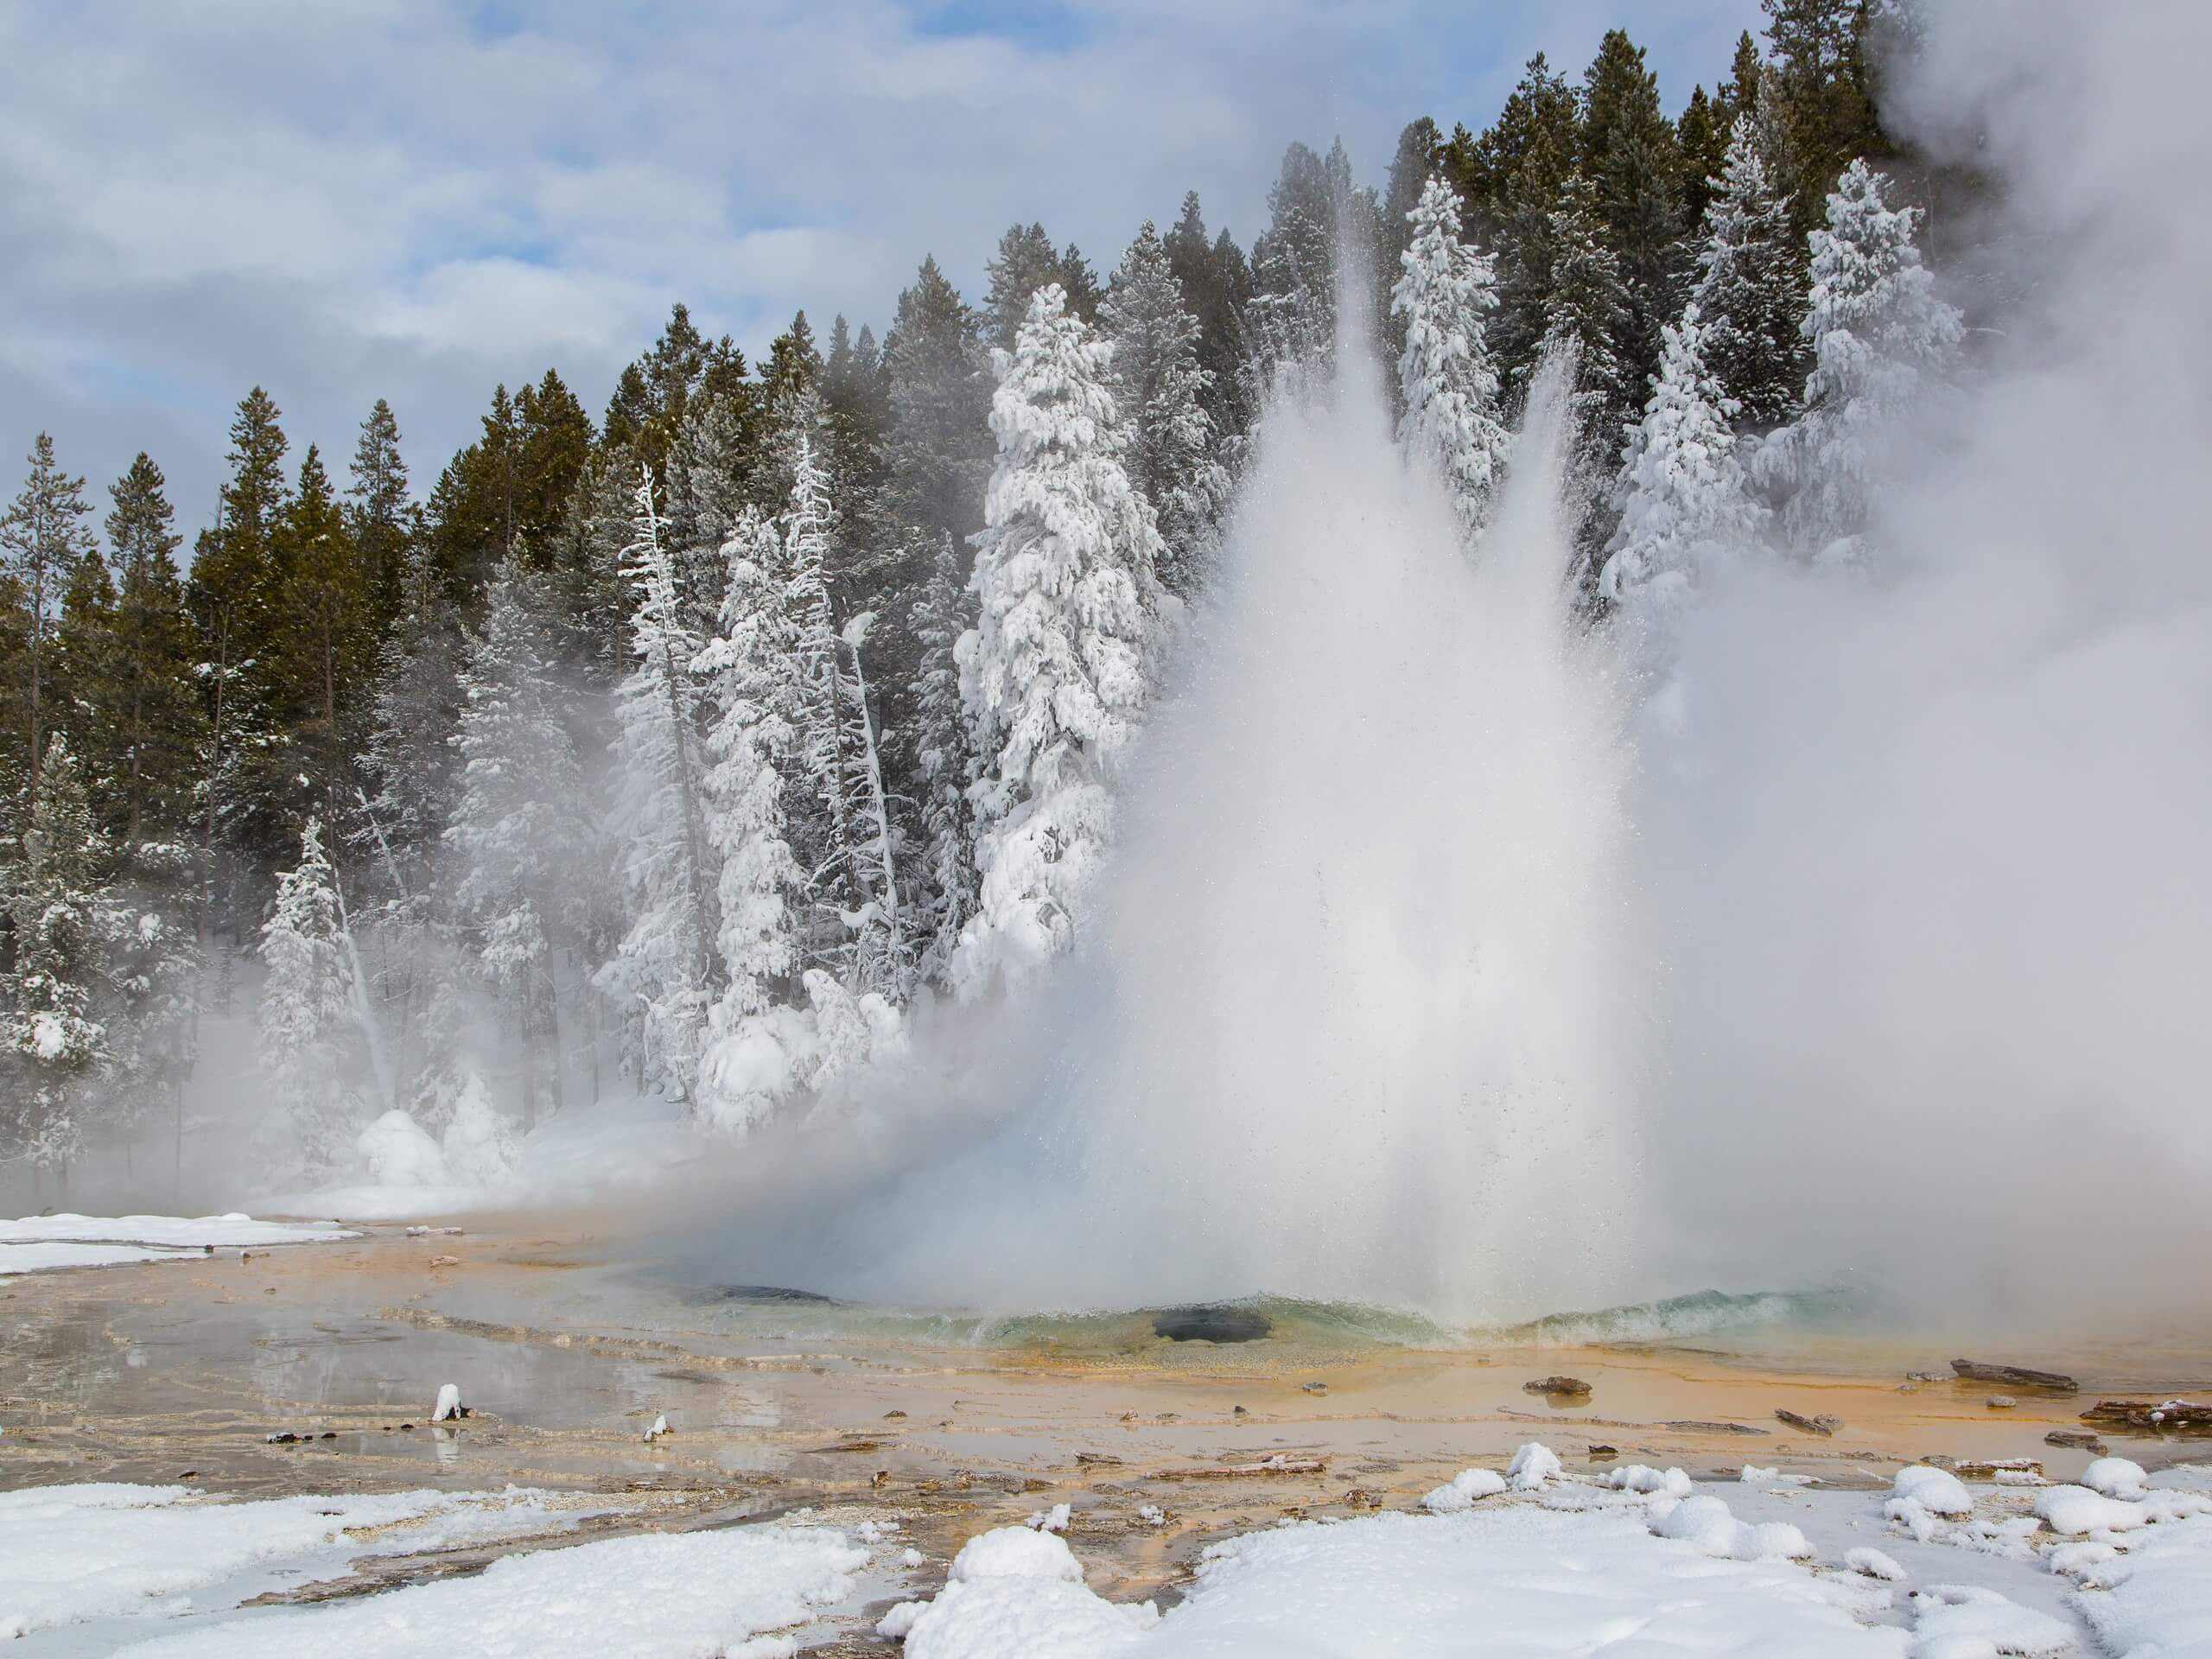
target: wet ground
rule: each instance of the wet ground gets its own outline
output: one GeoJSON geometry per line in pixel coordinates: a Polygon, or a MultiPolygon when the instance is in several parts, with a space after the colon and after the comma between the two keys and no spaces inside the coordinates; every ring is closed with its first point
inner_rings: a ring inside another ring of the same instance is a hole
{"type": "MultiPolygon", "coordinates": [[[[1388,1341],[1337,1311],[1285,1303],[1014,1322],[849,1308],[776,1287],[672,1281],[628,1262],[600,1217],[577,1215],[416,1237],[384,1227],[359,1241],[0,1280],[0,1487],[96,1480],[188,1484],[244,1495],[506,1484],[658,1495],[632,1526],[721,1525],[809,1508],[832,1516],[895,1516],[938,1571],[967,1536],[1065,1501],[1075,1509],[1071,1533],[1103,1594],[1171,1596],[1205,1543],[1285,1516],[1406,1507],[1470,1463],[1499,1464],[1523,1440],[1543,1439],[1573,1466],[1618,1459],[1730,1475],[1746,1462],[1872,1487],[1908,1459],[2037,1458],[2055,1478],[2075,1474],[2093,1452],[2045,1444],[2101,1395],[2202,1397],[2212,1383],[2212,1346],[2182,1340],[2083,1352],[2052,1349],[1985,1357],[2075,1372],[2078,1395],[1952,1379],[1946,1344],[1754,1319],[1667,1343],[1559,1344],[1533,1326],[1469,1346],[1420,1345],[1416,1326],[1388,1341]],[[453,1427],[425,1421],[441,1383],[456,1382],[473,1415],[453,1427]],[[1838,1421],[1826,1436],[1781,1422],[1777,1410],[1838,1421]],[[1590,1391],[1529,1392],[1530,1382],[1564,1375],[1590,1391]],[[646,1428],[664,1413],[673,1433],[649,1443],[646,1428]]],[[[2108,1446],[2152,1467],[2205,1453],[2209,1443],[2106,1433],[2108,1446]]]]}

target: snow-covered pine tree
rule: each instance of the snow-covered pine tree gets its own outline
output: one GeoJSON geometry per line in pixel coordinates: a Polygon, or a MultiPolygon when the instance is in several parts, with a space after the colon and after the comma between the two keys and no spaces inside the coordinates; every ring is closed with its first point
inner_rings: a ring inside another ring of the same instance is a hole
{"type": "Polygon", "coordinates": [[[1624,514],[1600,578],[1600,591],[1607,601],[1663,612],[1679,606],[1706,569],[1750,545],[1759,533],[1764,512],[1750,499],[1730,424],[1737,406],[1706,365],[1703,354],[1709,332],[1693,303],[1677,324],[1663,327],[1662,370],[1625,458],[1624,514]]]}
{"type": "Polygon", "coordinates": [[[1408,218],[1412,238],[1401,257],[1401,274],[1391,293],[1391,313],[1403,321],[1404,346],[1398,366],[1404,409],[1398,425],[1401,443],[1433,461],[1448,487],[1464,535],[1471,544],[1487,523],[1495,492],[1502,481],[1510,435],[1498,416],[1499,378],[1485,342],[1485,321],[1497,306],[1494,269],[1489,257],[1461,239],[1458,194],[1439,176],[1430,176],[1408,218]]]}
{"type": "Polygon", "coordinates": [[[958,553],[948,536],[940,538],[929,580],[912,611],[911,629],[923,648],[920,669],[911,693],[916,721],[912,744],[922,793],[920,820],[925,842],[920,864],[914,928],[919,943],[918,976],[944,984],[961,931],[975,911],[976,897],[972,816],[965,791],[975,773],[968,724],[962,702],[957,646],[974,624],[969,592],[962,582],[958,553]]]}
{"type": "Polygon", "coordinates": [[[565,726],[551,669],[551,630],[527,569],[511,560],[502,563],[487,588],[482,632],[468,638],[461,680],[461,710],[453,744],[461,762],[458,792],[444,838],[456,858],[455,907],[473,928],[479,963],[514,1012],[523,1059],[523,1116],[527,1128],[542,1103],[558,1108],[563,1080],[552,955],[555,942],[574,931],[584,865],[593,841],[576,753],[565,726]]]}
{"type": "Polygon", "coordinates": [[[1610,423],[1618,430],[1634,407],[1634,389],[1627,384],[1623,343],[1633,325],[1628,295],[1618,261],[1604,245],[1595,208],[1593,187],[1578,175],[1567,179],[1549,222],[1552,281],[1545,313],[1545,347],[1552,351],[1571,343],[1577,353],[1579,397],[1593,428],[1610,423]]]}
{"type": "Polygon", "coordinates": [[[357,766],[372,786],[353,841],[391,897],[423,894],[429,890],[435,858],[450,809],[454,759],[451,740],[458,720],[461,636],[458,617],[425,546],[418,543],[406,549],[398,576],[397,612],[381,646],[371,698],[370,733],[357,766]]]}
{"type": "Polygon", "coordinates": [[[850,648],[834,623],[825,565],[834,534],[834,510],[810,433],[801,432],[795,448],[793,484],[785,527],[780,569],[782,611],[792,632],[798,763],[809,784],[812,809],[801,839],[817,912],[804,946],[809,964],[830,966],[861,989],[890,991],[894,983],[880,976],[905,956],[889,858],[877,853],[869,776],[874,741],[855,675],[847,665],[850,648]]]}
{"type": "Polygon", "coordinates": [[[660,1084],[687,1103],[694,1099],[708,1011],[718,991],[713,952],[715,872],[700,799],[704,761],[700,739],[699,683],[691,668],[704,643],[690,627],[669,550],[663,539],[651,473],[641,475],[633,499],[633,537],[626,555],[626,569],[635,596],[631,628],[634,667],[616,689],[615,793],[608,826],[616,839],[631,922],[613,957],[600,968],[594,981],[619,1010],[632,1037],[630,1059],[641,1081],[660,1084]]]}
{"type": "Polygon", "coordinates": [[[1861,159],[1849,164],[1827,200],[1827,227],[1810,233],[1812,298],[1801,333],[1812,345],[1815,364],[1805,383],[1802,415],[1771,436],[1758,454],[1753,469],[1760,480],[1783,495],[1782,526],[1792,545],[1824,563],[1851,563],[1862,552],[1876,461],[1932,377],[1942,375],[1959,346],[1962,330],[1959,311],[1936,296],[1934,282],[1912,240],[1917,211],[1885,206],[1883,178],[1861,159]]]}
{"type": "Polygon", "coordinates": [[[1151,695],[1163,613],[1177,605],[1156,580],[1160,546],[1150,511],[1122,465],[1123,441],[1106,379],[1109,348],[1066,310],[1064,295],[1050,286],[1035,296],[1012,355],[1002,353],[990,422],[1000,448],[970,585],[978,600],[979,627],[960,643],[961,690],[982,766],[968,794],[976,823],[980,909],[964,930],[952,969],[956,988],[966,998],[1019,977],[1072,944],[1088,887],[1112,838],[1110,776],[1151,695]]]}
{"type": "Polygon", "coordinates": [[[1154,509],[1164,551],[1160,575],[1163,586],[1182,598],[1200,588],[1213,556],[1229,491],[1228,474],[1216,458],[1216,434],[1205,401],[1212,377],[1198,362],[1199,321],[1188,305],[1160,237],[1147,220],[1125,254],[1100,310],[1101,325],[1114,346],[1109,385],[1128,437],[1124,467],[1154,509]]]}
{"type": "Polygon", "coordinates": [[[1754,116],[1749,111],[1738,114],[1703,220],[1705,245],[1697,256],[1700,272],[1690,296],[1703,321],[1709,371],[1741,408],[1740,424],[1748,432],[1764,433],[1786,423],[1796,411],[1807,367],[1805,345],[1797,326],[1804,309],[1805,273],[1799,245],[1790,231],[1791,202],[1768,172],[1754,116]]]}
{"type": "Polygon", "coordinates": [[[91,810],[79,766],[60,732],[49,739],[18,863],[8,884],[7,901],[13,940],[12,961],[0,984],[0,1052],[7,1058],[8,1086],[0,1089],[0,1160],[24,1159],[37,1176],[57,1173],[66,1195],[67,1170],[85,1145],[86,1093],[111,1068],[111,1034],[101,1017],[106,951],[116,932],[114,912],[101,878],[105,844],[91,810]]]}
{"type": "Polygon", "coordinates": [[[854,936],[852,989],[899,1000],[911,989],[911,946],[899,903],[895,832],[884,779],[882,747],[874,720],[861,654],[876,620],[874,613],[864,612],[849,620],[838,633],[843,653],[837,703],[841,784],[848,797],[844,817],[852,837],[849,856],[859,878],[856,884],[867,895],[861,912],[842,918],[854,936]]]}
{"type": "Polygon", "coordinates": [[[771,1015],[798,971],[798,906],[806,879],[792,851],[784,783],[797,747],[795,632],[783,613],[782,539],[772,524],[747,511],[726,542],[727,572],[718,632],[695,659],[714,718],[705,740],[709,762],[702,779],[706,834],[720,861],[718,950],[722,987],[709,1014],[709,1037],[702,1067],[699,1110],[718,1126],[741,1133],[771,1110],[790,1079],[771,1015]]]}
{"type": "Polygon", "coordinates": [[[360,1103],[353,1086],[360,1030],[355,1013],[353,958],[344,929],[334,873],[322,849],[320,823],[310,817],[303,830],[299,865],[280,876],[274,910],[261,931],[261,952],[268,969],[257,1014],[260,1063],[274,1102],[290,1127],[299,1175],[318,1179],[340,1167],[359,1129],[360,1103]]]}

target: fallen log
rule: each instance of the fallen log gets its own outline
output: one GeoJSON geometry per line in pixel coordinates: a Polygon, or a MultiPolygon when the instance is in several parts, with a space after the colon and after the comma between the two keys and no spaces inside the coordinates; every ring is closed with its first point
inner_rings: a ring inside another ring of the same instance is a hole
{"type": "Polygon", "coordinates": [[[2054,1430],[2044,1435],[2045,1443],[2056,1446],[2088,1451],[2101,1457],[2107,1450],[2106,1443],[2094,1433],[2078,1431],[2054,1430]]]}
{"type": "Polygon", "coordinates": [[[1166,1481],[1255,1478],[1316,1474],[1325,1471],[1326,1459],[1319,1458],[1292,1458],[1277,1455],[1253,1464],[1224,1464],[1193,1465],[1158,1471],[1150,1478],[1166,1481]]]}
{"type": "Polygon", "coordinates": [[[1777,1408],[1775,1414],[1779,1421],[1789,1426],[1821,1437],[1832,1437],[1837,1429],[1843,1426],[1840,1419],[1829,1414],[1807,1416],[1785,1408],[1777,1408]]]}
{"type": "Polygon", "coordinates": [[[2072,1393],[2079,1391],[2075,1379],[2062,1374],[1955,1357],[1950,1363],[1955,1374],[1961,1379],[2004,1384],[2015,1387],[2037,1389],[2050,1392],[2072,1393]]]}
{"type": "Polygon", "coordinates": [[[2161,1402],[2102,1401],[2080,1415],[2082,1421],[2113,1427],[2123,1427],[2145,1433],[2212,1431],[2212,1405],[2179,1400],[2161,1402]]]}

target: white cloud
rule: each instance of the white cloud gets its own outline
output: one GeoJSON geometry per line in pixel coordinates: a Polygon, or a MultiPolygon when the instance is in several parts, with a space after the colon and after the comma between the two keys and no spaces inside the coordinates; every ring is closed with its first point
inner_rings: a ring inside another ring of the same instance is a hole
{"type": "Polygon", "coordinates": [[[880,328],[925,251],[972,293],[1004,225],[1036,217],[1108,268],[1141,219],[1172,217],[1186,188],[1249,240],[1284,143],[1343,134],[1365,172],[1380,172],[1400,125],[1420,112],[1483,124],[1535,46],[1574,67],[1617,12],[1654,47],[1670,96],[1720,72],[1751,0],[1580,0],[1563,8],[1510,0],[1475,18],[1446,4],[1077,0],[1059,26],[953,35],[890,0],[488,9],[448,0],[297,6],[274,0],[11,10],[0,25],[0,449],[52,425],[68,462],[104,480],[156,440],[189,519],[213,494],[232,404],[256,381],[276,395],[296,442],[346,454],[358,418],[378,395],[395,404],[421,487],[474,425],[494,380],[533,378],[551,363],[595,406],[677,299],[755,352],[803,306],[823,328],[839,309],[880,328]]]}

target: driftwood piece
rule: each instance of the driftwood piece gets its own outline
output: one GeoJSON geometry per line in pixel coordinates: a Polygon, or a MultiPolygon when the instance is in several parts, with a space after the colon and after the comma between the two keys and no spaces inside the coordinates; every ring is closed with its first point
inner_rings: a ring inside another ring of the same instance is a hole
{"type": "Polygon", "coordinates": [[[2056,1446],[2088,1451],[2101,1456],[2107,1450],[2105,1442],[2094,1433],[2082,1431],[2054,1430],[2044,1435],[2045,1443],[2056,1446]]]}
{"type": "Polygon", "coordinates": [[[1166,1469],[1155,1472],[1150,1478],[1165,1481],[1261,1478],[1324,1473],[1326,1459],[1319,1458],[1293,1458],[1278,1455],[1254,1463],[1203,1465],[1166,1469]]]}
{"type": "Polygon", "coordinates": [[[1840,1419],[1830,1414],[1807,1416],[1785,1408],[1777,1408],[1775,1414],[1779,1421],[1790,1427],[1821,1437],[1830,1437],[1843,1425],[1840,1419]]]}
{"type": "Polygon", "coordinates": [[[2062,1374],[1955,1357],[1950,1363],[1957,1378],[2063,1393],[2078,1392],[2078,1386],[2073,1377],[2062,1374]]]}
{"type": "Polygon", "coordinates": [[[1726,1421],[1695,1420],[1676,1420],[1663,1422],[1659,1426],[1667,1429],[1681,1433],[1727,1434],[1746,1436],[1767,1436],[1772,1432],[1761,1427],[1726,1421]]]}
{"type": "Polygon", "coordinates": [[[2178,1431],[2212,1432],[2212,1404],[2171,1399],[2161,1402],[2104,1400],[2080,1415],[2082,1421],[2113,1427],[2124,1427],[2148,1433],[2178,1431]]]}

